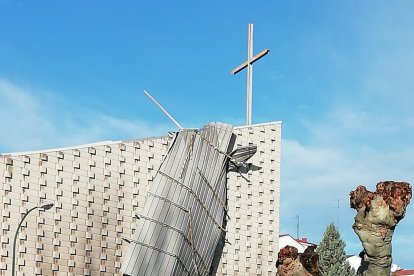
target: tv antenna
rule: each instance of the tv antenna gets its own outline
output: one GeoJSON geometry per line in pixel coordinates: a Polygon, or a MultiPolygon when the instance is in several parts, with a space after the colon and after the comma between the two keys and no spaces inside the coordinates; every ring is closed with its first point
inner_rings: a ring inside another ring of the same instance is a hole
{"type": "Polygon", "coordinates": [[[340,203],[339,205],[340,201],[338,198],[337,203],[337,223],[338,225],[337,225],[339,229],[339,221],[340,213],[339,214],[340,208],[340,203]]]}
{"type": "Polygon", "coordinates": [[[300,223],[300,219],[299,215],[297,215],[293,218],[297,220],[296,228],[297,232],[297,239],[299,239],[299,235],[300,223]]]}

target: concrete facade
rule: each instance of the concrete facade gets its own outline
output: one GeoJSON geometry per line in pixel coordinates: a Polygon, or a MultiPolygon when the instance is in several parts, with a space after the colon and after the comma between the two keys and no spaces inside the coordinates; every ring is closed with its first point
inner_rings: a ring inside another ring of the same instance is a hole
{"type": "MultiPolygon", "coordinates": [[[[52,200],[56,206],[47,211],[34,210],[26,219],[18,236],[16,269],[19,275],[120,275],[121,262],[128,245],[123,237],[129,238],[134,232],[136,222],[135,213],[139,213],[144,205],[147,191],[170,144],[170,137],[159,137],[140,140],[102,143],[93,145],[38,152],[9,154],[0,156],[0,192],[1,196],[0,215],[0,275],[11,275],[13,239],[16,228],[23,214],[42,200],[52,200]]],[[[234,132],[237,136],[236,145],[243,146],[252,143],[258,146],[257,152],[249,162],[253,164],[252,169],[246,173],[229,172],[228,177],[228,207],[230,219],[227,223],[226,243],[221,253],[221,259],[216,267],[217,275],[274,275],[276,271],[275,264],[277,257],[279,229],[280,175],[281,122],[234,128],[234,132]]]]}

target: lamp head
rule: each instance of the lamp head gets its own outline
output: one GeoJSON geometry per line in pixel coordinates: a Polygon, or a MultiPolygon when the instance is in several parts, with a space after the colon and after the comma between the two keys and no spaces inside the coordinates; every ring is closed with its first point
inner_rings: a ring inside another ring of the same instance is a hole
{"type": "Polygon", "coordinates": [[[39,203],[37,207],[46,211],[47,210],[48,210],[54,206],[54,203],[50,201],[44,201],[40,203],[39,203]]]}

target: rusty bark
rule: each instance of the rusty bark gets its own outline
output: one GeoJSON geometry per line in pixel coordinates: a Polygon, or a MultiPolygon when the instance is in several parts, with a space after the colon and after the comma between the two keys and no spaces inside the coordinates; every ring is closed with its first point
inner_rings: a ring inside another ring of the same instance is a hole
{"type": "Polygon", "coordinates": [[[350,192],[350,206],[358,211],[355,217],[355,222],[352,227],[362,243],[364,250],[361,255],[363,256],[362,264],[358,271],[358,275],[371,276],[389,276],[392,262],[392,237],[396,226],[399,221],[404,218],[406,209],[412,197],[412,189],[410,184],[406,182],[385,181],[377,184],[375,193],[369,191],[363,186],[358,186],[355,191],[350,192]]]}
{"type": "Polygon", "coordinates": [[[300,261],[304,267],[311,275],[316,276],[320,276],[320,274],[318,264],[318,254],[315,252],[316,246],[308,246],[302,254],[299,254],[300,261]]]}
{"type": "Polygon", "coordinates": [[[304,267],[300,261],[298,251],[295,247],[291,246],[286,246],[282,248],[278,254],[278,260],[276,265],[277,267],[277,276],[312,276],[304,267]]]}

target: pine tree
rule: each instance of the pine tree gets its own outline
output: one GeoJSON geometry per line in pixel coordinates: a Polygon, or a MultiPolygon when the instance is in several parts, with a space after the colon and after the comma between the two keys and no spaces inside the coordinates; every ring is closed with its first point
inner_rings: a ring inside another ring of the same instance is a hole
{"type": "Polygon", "coordinates": [[[322,240],[320,244],[316,250],[319,256],[319,269],[322,276],[354,276],[355,272],[346,261],[345,248],[345,242],[341,239],[339,231],[332,222],[327,228],[325,232],[322,240]]]}

